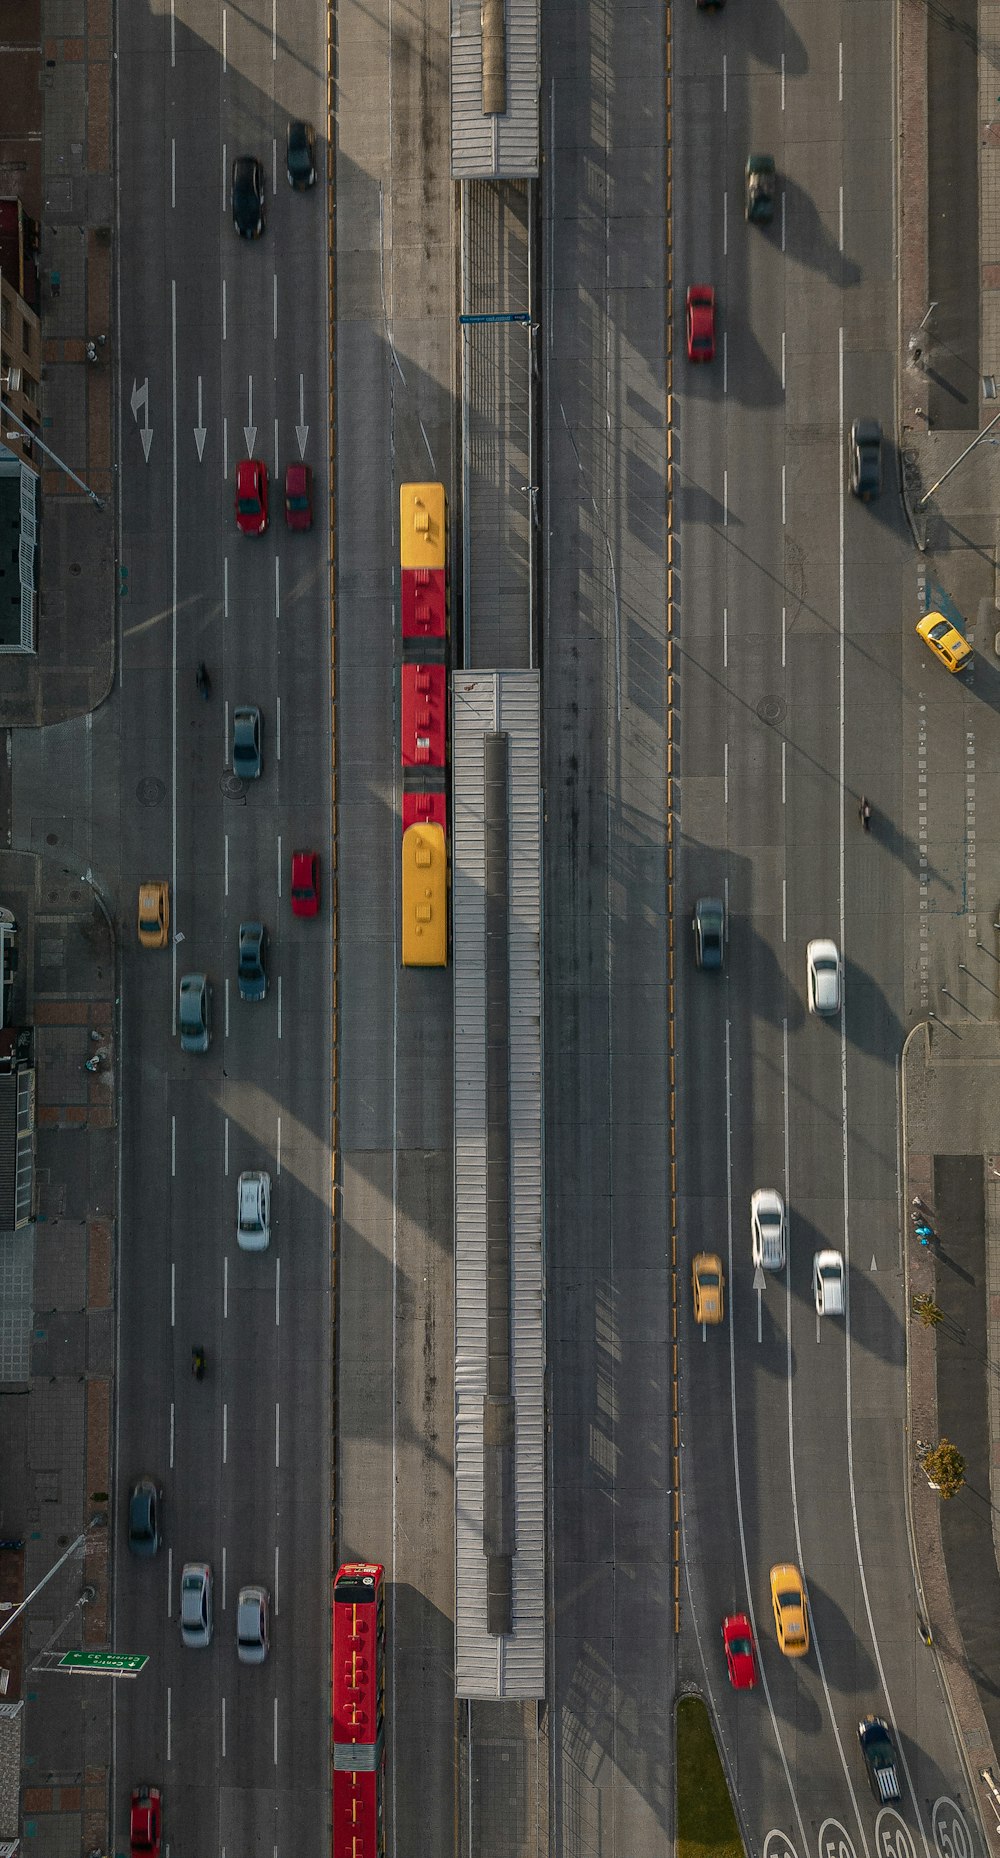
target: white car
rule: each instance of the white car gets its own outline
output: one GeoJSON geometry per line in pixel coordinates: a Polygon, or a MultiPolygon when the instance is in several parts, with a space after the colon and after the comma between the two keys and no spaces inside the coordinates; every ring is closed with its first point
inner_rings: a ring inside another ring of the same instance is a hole
{"type": "Polygon", "coordinates": [[[776,1271],[784,1268],[786,1252],[786,1221],[784,1201],[780,1193],[772,1189],[758,1189],[753,1193],[751,1205],[753,1265],[776,1271]]]}
{"type": "Polygon", "coordinates": [[[821,1250],[814,1254],[812,1280],[816,1311],[819,1315],[838,1316],[845,1314],[845,1268],[843,1256],[838,1250],[821,1250]]]}
{"type": "Polygon", "coordinates": [[[247,1251],[258,1252],[268,1249],[270,1233],[270,1175],[265,1171],[244,1171],[238,1178],[238,1214],[237,1241],[240,1248],[247,1251]]]}
{"type": "Polygon", "coordinates": [[[807,976],[809,1012],[824,1016],[836,1015],[840,1010],[842,993],[840,957],[836,944],[829,939],[813,939],[807,945],[807,976]]]}

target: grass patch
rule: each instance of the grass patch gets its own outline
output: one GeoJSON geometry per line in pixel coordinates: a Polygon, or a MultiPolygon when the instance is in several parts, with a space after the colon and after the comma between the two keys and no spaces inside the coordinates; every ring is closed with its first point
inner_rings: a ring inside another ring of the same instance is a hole
{"type": "Polygon", "coordinates": [[[689,1696],[680,1700],[676,1714],[677,1788],[678,1813],[677,1830],[677,1858],[744,1858],[744,1848],[730,1798],[726,1777],[717,1751],[709,1713],[700,1698],[689,1696]]]}

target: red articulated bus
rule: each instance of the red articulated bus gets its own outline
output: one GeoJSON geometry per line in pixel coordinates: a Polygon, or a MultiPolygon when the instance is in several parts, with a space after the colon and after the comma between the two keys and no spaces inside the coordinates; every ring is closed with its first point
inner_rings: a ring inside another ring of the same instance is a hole
{"type": "Polygon", "coordinates": [[[424,767],[444,768],[446,764],[446,712],[447,694],[445,666],[441,663],[419,664],[407,662],[401,666],[401,759],[403,767],[424,767]]]}
{"type": "Polygon", "coordinates": [[[332,1858],[384,1858],[385,1698],[385,1586],[383,1565],[350,1563],[341,1566],[334,1581],[332,1703],[334,1731],[333,1826],[332,1858]]]}

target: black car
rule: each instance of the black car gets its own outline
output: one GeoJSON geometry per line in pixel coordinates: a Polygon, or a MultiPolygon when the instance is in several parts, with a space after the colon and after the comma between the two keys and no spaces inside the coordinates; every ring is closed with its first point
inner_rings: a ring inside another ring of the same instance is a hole
{"type": "Polygon", "coordinates": [[[773,220],[775,196],[775,164],[772,156],[751,154],[747,160],[745,174],[745,219],[752,223],[769,224],[773,220]]]}
{"type": "Polygon", "coordinates": [[[162,1542],[161,1491],[152,1478],[144,1477],[139,1479],[131,1489],[128,1510],[128,1547],[133,1554],[142,1557],[148,1557],[156,1554],[162,1542]]]}
{"type": "Polygon", "coordinates": [[[882,480],[882,430],[879,422],[871,419],[854,420],[851,431],[850,483],[853,494],[864,501],[873,500],[879,496],[882,480]]]}
{"type": "Polygon", "coordinates": [[[263,1001],[267,991],[267,980],[265,964],[267,933],[265,926],[260,921],[245,921],[239,925],[239,952],[238,975],[239,993],[242,1000],[253,1002],[263,1001]]]}
{"type": "Polygon", "coordinates": [[[315,184],[316,176],[314,157],[314,132],[311,124],[304,121],[290,121],[288,125],[286,167],[289,184],[298,191],[306,190],[315,184]]]}
{"type": "Polygon", "coordinates": [[[265,184],[262,164],[253,156],[246,155],[235,158],[232,167],[232,209],[235,228],[241,237],[249,239],[259,238],[264,230],[264,212],[265,184]]]}
{"type": "Polygon", "coordinates": [[[896,1754],[887,1723],[874,1715],[867,1715],[858,1724],[858,1739],[865,1761],[870,1787],[877,1801],[882,1804],[900,1800],[900,1791],[896,1767],[896,1754]]]}
{"type": "Polygon", "coordinates": [[[724,904],[720,899],[705,897],[696,900],[692,921],[697,968],[709,970],[720,970],[724,962],[725,916],[724,904]]]}

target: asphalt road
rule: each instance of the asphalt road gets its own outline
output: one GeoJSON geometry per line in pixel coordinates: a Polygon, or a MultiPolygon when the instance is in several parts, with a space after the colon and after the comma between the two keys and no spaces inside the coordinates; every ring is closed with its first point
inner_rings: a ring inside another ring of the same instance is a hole
{"type": "Polygon", "coordinates": [[[331,1015],[326,206],[323,187],[295,195],[284,180],[284,129],[290,115],[324,126],[325,21],[313,8],[198,8],[199,29],[173,10],[124,9],[120,19],[121,483],[122,558],[129,571],[117,691],[92,732],[110,838],[94,847],[102,877],[119,846],[116,899],[122,930],[122,1162],[118,1472],[122,1524],[128,1482],[145,1471],[165,1486],[165,1548],[152,1564],[118,1555],[115,1644],[151,1655],[145,1674],[117,1696],[117,1845],[126,1840],[128,1791],[138,1780],[161,1784],[170,1850],[323,1851],[329,1815],[328,1729],[331,1368],[331,1015]],[[214,1569],[215,1637],[209,1651],[183,1650],[177,1630],[181,1565],[204,1559],[214,1569]],[[256,244],[237,239],[229,211],[229,163],[244,151],[259,155],[267,175],[267,232],[256,244]],[[177,979],[187,970],[206,970],[214,988],[214,1035],[207,1055],[183,1057],[174,1030],[177,979]],[[267,1167],[273,1182],[271,1249],[257,1257],[236,1249],[236,1178],[245,1167],[267,1167]],[[235,1648],[235,1597],[244,1581],[262,1582],[272,1595],[271,1655],[261,1669],[240,1667],[235,1648]],[[233,510],[233,467],[247,453],[264,458],[271,478],[271,527],[260,539],[237,534],[233,510]],[[265,1004],[241,1003],[235,981],[238,924],[261,916],[271,932],[270,987],[265,1004]],[[227,779],[233,706],[250,701],[264,712],[264,775],[244,791],[227,779]],[[174,943],[163,952],[140,951],[133,932],[137,883],[154,875],[171,878],[174,943]],[[302,451],[315,470],[315,529],[305,536],[286,531],[281,500],[284,464],[302,451]],[[292,919],[288,861],[296,845],[319,850],[326,896],[318,921],[292,919]],[[192,1343],[205,1345],[208,1374],[196,1385],[188,1370],[192,1343]],[[193,674],[201,658],[212,673],[212,701],[201,702],[193,674]]]}
{"type": "Polygon", "coordinates": [[[912,632],[917,580],[888,447],[886,494],[866,509],[846,489],[847,434],[855,416],[876,416],[892,434],[895,339],[891,18],[877,10],[796,7],[783,14],[677,12],[675,82],[675,415],[680,473],[681,911],[701,893],[727,896],[730,930],[725,976],[697,975],[684,920],[678,995],[685,1632],[682,1668],[712,1691],[751,1849],[796,1852],[835,1842],[846,1857],[875,1850],[876,1816],[856,1742],[857,1719],[870,1710],[891,1719],[901,1752],[903,1801],[877,1833],[913,1854],[942,1838],[934,1803],[966,1795],[951,1725],[918,1625],[905,1516],[904,1306],[898,1245],[897,1058],[904,1032],[903,919],[916,894],[896,819],[903,806],[899,769],[922,664],[912,632]],[[808,1586],[814,1649],[800,1662],[780,1656],[771,1617],[767,1570],[781,1560],[800,1565],[808,1586]],[[754,1289],[748,1203],[756,1186],[779,1187],[790,1209],[789,1268],[754,1289]],[[830,935],[844,953],[845,1015],[824,1023],[806,1012],[805,944],[830,935]],[[698,370],[685,361],[682,316],[688,283],[713,282],[719,297],[719,348],[714,366],[698,370]],[[723,1255],[728,1288],[726,1327],[703,1336],[691,1319],[689,1259],[700,1248],[723,1255]],[[718,1633],[724,1613],[752,1613],[763,1681],[752,1697],[729,1691],[718,1633]],[[770,230],[743,223],[743,165],[751,150],[773,153],[779,173],[779,207],[770,230]],[[849,1277],[847,1320],[817,1319],[810,1292],[813,1252],[827,1245],[845,1253],[849,1277]],[[875,805],[875,832],[862,835],[855,810],[864,791],[875,805]]]}

